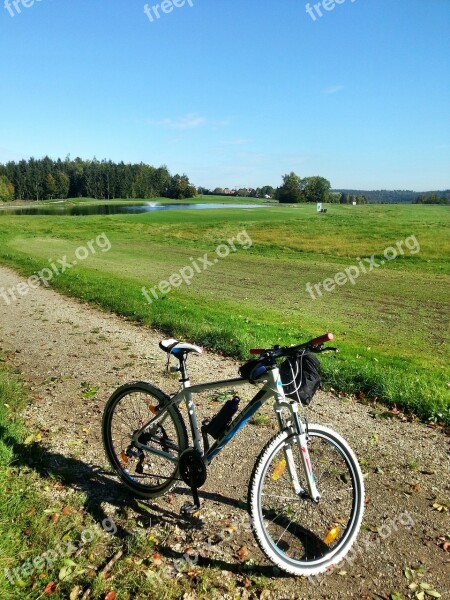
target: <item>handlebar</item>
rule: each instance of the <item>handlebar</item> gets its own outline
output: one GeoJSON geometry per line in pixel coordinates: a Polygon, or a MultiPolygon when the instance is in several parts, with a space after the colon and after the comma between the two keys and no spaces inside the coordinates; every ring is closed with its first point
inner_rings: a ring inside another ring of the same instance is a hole
{"type": "MultiPolygon", "coordinates": [[[[255,348],[250,350],[250,354],[255,355],[261,355],[265,354],[274,358],[278,358],[282,356],[287,356],[295,354],[303,350],[308,350],[314,352],[322,352],[328,348],[322,349],[322,345],[327,342],[333,340],[333,334],[329,332],[323,335],[308,341],[308,342],[294,346],[288,346],[282,347],[276,346],[269,349],[255,348]]],[[[329,350],[337,350],[334,348],[329,348],[329,350]]]]}
{"type": "Polygon", "coordinates": [[[313,348],[320,346],[329,341],[333,340],[334,336],[331,332],[329,332],[325,334],[314,339],[307,343],[312,347],[313,348]]]}

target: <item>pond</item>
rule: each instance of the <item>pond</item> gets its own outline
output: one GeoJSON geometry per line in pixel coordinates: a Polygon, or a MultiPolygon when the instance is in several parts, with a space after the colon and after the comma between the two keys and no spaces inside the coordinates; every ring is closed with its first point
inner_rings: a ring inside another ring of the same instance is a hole
{"type": "Polygon", "coordinates": [[[195,210],[206,209],[245,208],[258,208],[264,205],[250,204],[200,203],[186,204],[162,204],[155,202],[149,202],[145,204],[136,205],[114,204],[84,205],[82,203],[73,205],[59,204],[40,206],[35,206],[12,209],[0,210],[0,214],[26,215],[79,216],[102,215],[127,214],[136,214],[157,211],[183,209],[195,210]]]}

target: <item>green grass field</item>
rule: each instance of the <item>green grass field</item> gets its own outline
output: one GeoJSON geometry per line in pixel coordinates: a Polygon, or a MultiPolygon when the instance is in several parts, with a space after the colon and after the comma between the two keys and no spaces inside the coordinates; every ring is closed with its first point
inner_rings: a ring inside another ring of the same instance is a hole
{"type": "Polygon", "coordinates": [[[28,276],[65,255],[70,262],[76,249],[104,232],[112,245],[110,252],[97,251],[50,283],[57,288],[115,312],[243,359],[251,346],[294,343],[327,331],[334,331],[340,355],[323,357],[326,383],[337,390],[365,395],[406,409],[422,418],[450,421],[448,360],[449,216],[448,207],[387,205],[351,206],[329,205],[327,214],[317,215],[314,206],[271,206],[261,208],[212,210],[180,210],[134,215],[71,217],[0,215],[0,260],[28,276]],[[142,285],[150,289],[191,263],[206,253],[215,258],[215,248],[245,229],[253,244],[246,250],[235,241],[237,250],[193,277],[189,286],[182,284],[149,305],[141,293],[142,285]],[[414,236],[421,250],[413,254],[404,246],[404,254],[364,275],[313,300],[304,287],[309,281],[313,286],[374,254],[380,263],[385,249],[414,236]]]}

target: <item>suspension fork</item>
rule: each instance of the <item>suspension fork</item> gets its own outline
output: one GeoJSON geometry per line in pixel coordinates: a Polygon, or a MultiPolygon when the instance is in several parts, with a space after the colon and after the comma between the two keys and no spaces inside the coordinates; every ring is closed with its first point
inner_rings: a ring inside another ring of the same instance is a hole
{"type": "Polygon", "coordinates": [[[307,432],[298,414],[298,403],[293,403],[291,406],[291,411],[293,416],[296,432],[296,436],[298,443],[304,471],[306,476],[307,485],[310,498],[315,502],[319,502],[321,496],[320,495],[317,488],[313,471],[311,460],[307,443],[307,432]]]}
{"type": "Polygon", "coordinates": [[[295,464],[292,447],[294,443],[290,442],[286,443],[283,449],[288,470],[296,494],[300,496],[309,496],[313,501],[318,502],[321,498],[316,485],[307,443],[307,431],[299,416],[298,407],[298,403],[294,402],[287,402],[282,389],[282,385],[278,375],[274,372],[274,378],[277,389],[276,402],[275,409],[280,430],[290,429],[295,437],[295,442],[298,446],[304,473],[306,478],[307,490],[302,487],[299,481],[295,464]],[[293,419],[286,422],[283,417],[283,409],[288,409],[293,419]]]}

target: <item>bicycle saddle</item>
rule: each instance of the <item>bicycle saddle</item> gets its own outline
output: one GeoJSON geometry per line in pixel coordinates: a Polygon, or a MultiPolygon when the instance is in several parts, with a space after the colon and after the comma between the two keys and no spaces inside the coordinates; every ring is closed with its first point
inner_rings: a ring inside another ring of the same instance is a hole
{"type": "Polygon", "coordinates": [[[159,343],[159,347],[164,351],[169,354],[178,355],[184,353],[188,353],[192,352],[200,354],[204,351],[200,347],[195,345],[173,339],[167,339],[169,340],[164,340],[159,343]]]}

